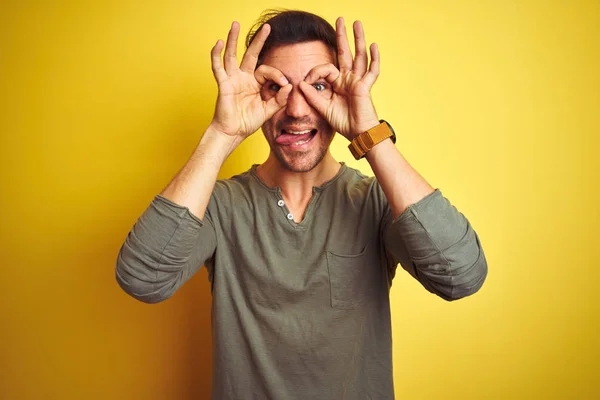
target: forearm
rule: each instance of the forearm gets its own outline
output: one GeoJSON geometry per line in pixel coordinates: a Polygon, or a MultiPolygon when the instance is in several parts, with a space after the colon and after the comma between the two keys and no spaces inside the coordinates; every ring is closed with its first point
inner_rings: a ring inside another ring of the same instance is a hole
{"type": "Polygon", "coordinates": [[[434,190],[405,159],[390,140],[386,139],[372,148],[365,156],[385,194],[393,214],[394,219],[400,216],[409,206],[418,202],[434,191],[434,190]]]}
{"type": "Polygon", "coordinates": [[[203,218],[220,169],[226,159],[241,142],[241,138],[227,135],[219,132],[209,126],[188,162],[160,194],[175,203],[188,208],[190,212],[199,218],[203,218]]]}

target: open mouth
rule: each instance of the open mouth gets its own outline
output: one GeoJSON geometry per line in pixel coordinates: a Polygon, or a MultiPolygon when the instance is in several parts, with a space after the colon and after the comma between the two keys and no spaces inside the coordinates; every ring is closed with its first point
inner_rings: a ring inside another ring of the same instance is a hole
{"type": "Polygon", "coordinates": [[[275,140],[277,144],[284,145],[302,145],[307,143],[311,141],[317,133],[317,129],[301,130],[288,130],[282,129],[279,136],[275,140]]]}

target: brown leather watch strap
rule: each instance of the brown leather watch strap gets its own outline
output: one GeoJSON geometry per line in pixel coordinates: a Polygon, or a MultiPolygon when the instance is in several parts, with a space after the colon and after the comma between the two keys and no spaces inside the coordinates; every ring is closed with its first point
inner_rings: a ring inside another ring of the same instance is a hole
{"type": "Polygon", "coordinates": [[[395,135],[393,130],[389,124],[382,119],[379,124],[354,138],[349,144],[349,148],[356,160],[358,160],[363,157],[373,147],[377,144],[388,138],[395,139],[395,135]]]}

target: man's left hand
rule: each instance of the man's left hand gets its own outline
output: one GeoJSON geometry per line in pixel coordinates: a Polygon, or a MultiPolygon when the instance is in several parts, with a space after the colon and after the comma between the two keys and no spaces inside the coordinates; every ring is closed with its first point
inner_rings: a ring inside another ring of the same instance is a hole
{"type": "Polygon", "coordinates": [[[367,55],[364,31],[360,21],[356,21],[353,26],[355,45],[355,55],[353,59],[348,40],[343,18],[339,17],[336,22],[339,70],[331,63],[317,66],[313,68],[299,85],[307,100],[328,122],[335,130],[350,140],[365,131],[379,124],[376,112],[371,98],[370,91],[379,74],[379,52],[376,43],[370,45],[370,63],[367,55]],[[315,88],[320,80],[330,84],[333,92],[331,96],[324,96],[315,88]]]}

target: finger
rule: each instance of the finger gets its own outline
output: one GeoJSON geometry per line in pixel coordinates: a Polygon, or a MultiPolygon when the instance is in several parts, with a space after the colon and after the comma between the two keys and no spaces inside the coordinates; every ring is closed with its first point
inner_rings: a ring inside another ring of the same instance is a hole
{"type": "Polygon", "coordinates": [[[364,75],[367,69],[367,64],[368,62],[366,50],[365,36],[362,24],[360,21],[355,21],[353,25],[353,30],[355,45],[355,54],[353,66],[353,70],[360,78],[364,75]]]}
{"type": "Polygon", "coordinates": [[[288,81],[281,71],[273,67],[265,65],[261,65],[254,73],[255,78],[261,86],[270,81],[276,83],[282,87],[288,84],[288,81]]]}
{"type": "Polygon", "coordinates": [[[369,67],[369,71],[367,73],[363,78],[363,80],[367,85],[370,89],[372,87],[380,73],[380,56],[377,44],[373,43],[370,47],[370,53],[371,59],[369,67]]]}
{"type": "Polygon", "coordinates": [[[318,112],[324,117],[326,116],[327,110],[331,101],[330,99],[327,99],[319,94],[319,92],[311,85],[304,81],[299,83],[299,87],[309,104],[318,112]]]}
{"type": "Polygon", "coordinates": [[[291,91],[293,87],[291,84],[287,84],[278,91],[277,95],[265,102],[265,118],[267,119],[271,118],[274,114],[286,105],[291,91]]]}
{"type": "Polygon", "coordinates": [[[336,36],[338,51],[338,60],[339,66],[340,71],[352,70],[352,56],[349,45],[345,26],[343,18],[339,17],[336,22],[336,36]]]}
{"type": "Polygon", "coordinates": [[[223,41],[219,39],[215,45],[211,50],[211,63],[212,71],[217,83],[221,83],[223,81],[227,79],[227,73],[225,72],[221,58],[221,53],[223,49],[224,45],[223,41]]]}
{"type": "Polygon", "coordinates": [[[307,84],[312,84],[322,79],[326,80],[328,83],[332,84],[336,81],[340,74],[340,72],[333,64],[329,63],[328,64],[324,64],[313,67],[306,76],[304,80],[307,84]]]}
{"type": "Polygon", "coordinates": [[[243,71],[248,72],[252,72],[256,67],[259,55],[262,48],[269,34],[271,29],[269,24],[264,24],[254,38],[252,42],[243,56],[242,61],[240,68],[243,71]]]}
{"type": "Polygon", "coordinates": [[[224,58],[224,62],[225,70],[229,75],[234,72],[238,69],[237,52],[237,45],[240,28],[239,22],[234,21],[228,34],[227,42],[225,50],[224,58]]]}

